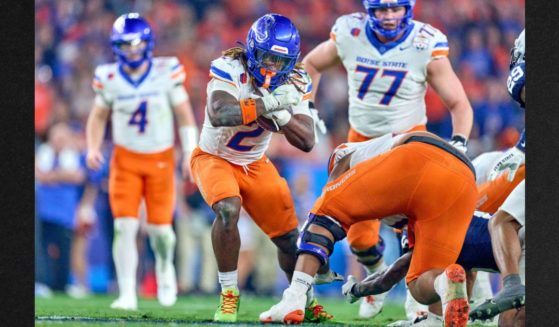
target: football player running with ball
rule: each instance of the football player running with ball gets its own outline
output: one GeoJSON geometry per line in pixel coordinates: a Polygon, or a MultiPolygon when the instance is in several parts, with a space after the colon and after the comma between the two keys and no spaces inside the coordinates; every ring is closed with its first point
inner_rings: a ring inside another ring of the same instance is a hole
{"type": "Polygon", "coordinates": [[[160,57],[152,58],[153,38],[151,27],[138,13],[131,13],[120,16],[114,23],[111,38],[112,48],[118,59],[117,63],[104,64],[96,68],[93,85],[96,95],[86,128],[87,148],[87,165],[93,169],[100,169],[105,161],[101,149],[107,121],[111,119],[114,148],[110,164],[109,191],[111,210],[115,218],[114,225],[113,255],[120,295],[110,308],[130,310],[137,310],[136,273],[138,262],[138,253],[136,241],[139,226],[138,215],[140,203],[144,197],[147,210],[147,230],[156,261],[157,297],[160,303],[165,306],[173,305],[177,298],[176,274],[173,262],[176,238],[172,226],[173,211],[175,206],[175,165],[173,115],[177,118],[183,153],[182,168],[184,177],[190,177],[189,161],[192,150],[196,147],[198,134],[188,96],[183,86],[185,75],[184,69],[176,57],[160,57]]]}
{"type": "MultiPolygon", "coordinates": [[[[330,39],[318,45],[302,60],[313,82],[312,100],[315,98],[322,72],[341,63],[346,68],[349,90],[349,125],[348,142],[362,142],[388,133],[399,134],[411,131],[426,130],[427,117],[424,97],[429,84],[434,89],[450,112],[453,126],[453,136],[450,143],[464,153],[473,122],[473,112],[462,86],[454,72],[447,57],[449,50],[447,37],[437,29],[427,24],[412,19],[415,0],[363,0],[366,13],[355,13],[339,17],[332,28],[330,39]]],[[[351,227],[347,236],[351,249],[370,274],[385,267],[383,256],[384,243],[379,235],[380,223],[376,220],[361,221],[351,227]]],[[[381,311],[385,293],[375,297],[363,298],[358,315],[362,318],[372,318],[381,311]]]]}
{"type": "MultiPolygon", "coordinates": [[[[309,108],[309,99],[312,86],[310,79],[297,60],[300,54],[300,37],[297,29],[289,19],[277,14],[267,14],[255,21],[248,33],[245,47],[237,47],[224,51],[223,56],[211,62],[210,73],[212,78],[207,87],[207,105],[199,146],[194,150],[191,163],[194,178],[205,200],[215,213],[216,217],[212,227],[212,242],[218,266],[218,276],[221,287],[220,304],[214,316],[214,322],[236,322],[240,303],[240,297],[237,281],[237,269],[240,241],[237,225],[241,206],[277,247],[280,266],[290,281],[295,267],[298,231],[294,205],[287,184],[264,153],[268,147],[272,134],[270,130],[275,124],[290,143],[298,149],[307,152],[313,148],[315,141],[314,121],[309,108]]],[[[318,321],[331,318],[316,301],[310,288],[306,297],[307,321],[318,321]]]]}

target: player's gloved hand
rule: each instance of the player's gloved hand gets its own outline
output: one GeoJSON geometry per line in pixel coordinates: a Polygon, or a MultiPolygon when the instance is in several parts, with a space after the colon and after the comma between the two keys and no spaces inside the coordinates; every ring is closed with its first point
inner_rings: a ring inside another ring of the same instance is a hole
{"type": "Polygon", "coordinates": [[[269,119],[273,120],[275,124],[277,124],[278,129],[282,126],[286,125],[290,120],[292,116],[291,112],[289,110],[285,109],[280,109],[282,110],[278,110],[264,113],[262,116],[269,119]]]}
{"type": "Polygon", "coordinates": [[[327,284],[331,283],[335,281],[343,281],[344,279],[343,275],[341,275],[331,270],[324,274],[316,274],[314,280],[314,284],[316,285],[327,284]]]}
{"type": "Polygon", "coordinates": [[[493,181],[496,179],[506,171],[508,170],[509,174],[507,178],[508,181],[513,181],[515,175],[519,168],[525,161],[525,154],[519,149],[515,146],[506,151],[501,157],[499,161],[494,165],[488,177],[488,180],[493,181]]]}
{"type": "Polygon", "coordinates": [[[449,143],[457,149],[464,153],[466,153],[467,149],[467,141],[465,137],[461,135],[454,135],[449,142],[449,143]]]}
{"type": "Polygon", "coordinates": [[[283,84],[270,93],[263,96],[261,98],[267,111],[273,111],[283,109],[289,106],[295,105],[301,102],[303,96],[297,89],[294,85],[290,84],[283,84]]]}
{"type": "Polygon", "coordinates": [[[345,297],[347,302],[352,303],[353,303],[359,300],[359,298],[354,295],[352,291],[353,287],[357,284],[357,280],[353,275],[349,275],[347,279],[347,281],[342,287],[342,292],[345,297]]]}

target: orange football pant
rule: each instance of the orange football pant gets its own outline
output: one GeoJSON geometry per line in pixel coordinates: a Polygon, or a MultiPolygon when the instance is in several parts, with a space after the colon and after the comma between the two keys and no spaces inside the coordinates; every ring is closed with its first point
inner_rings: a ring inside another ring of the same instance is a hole
{"type": "Polygon", "coordinates": [[[172,147],[161,152],[147,154],[130,151],[121,146],[115,145],[110,165],[109,184],[109,198],[112,211],[114,217],[137,217],[142,196],[145,200],[147,212],[147,223],[152,224],[171,224],[172,220],[176,197],[175,190],[175,176],[174,172],[175,166],[174,151],[172,147]]]}
{"type": "Polygon", "coordinates": [[[493,214],[496,212],[509,195],[519,183],[525,179],[525,165],[522,165],[518,170],[512,182],[507,181],[508,173],[503,174],[493,181],[488,181],[478,186],[478,190],[479,196],[478,201],[477,210],[493,214]]]}
{"type": "Polygon", "coordinates": [[[258,226],[271,238],[281,236],[296,228],[298,224],[293,202],[286,180],[280,176],[277,170],[269,159],[265,156],[243,168],[243,166],[235,165],[220,157],[204,152],[199,147],[192,152],[191,168],[196,183],[207,204],[211,206],[225,198],[232,197],[240,197],[243,207],[258,226]]]}
{"type": "MultiPolygon", "coordinates": [[[[380,225],[380,221],[376,220],[366,220],[353,225],[349,230],[347,234],[347,239],[349,244],[354,250],[361,251],[367,250],[376,245],[379,241],[380,225]]],[[[371,138],[363,135],[350,127],[348,134],[348,142],[362,142],[370,140],[371,138]]],[[[418,125],[405,132],[420,131],[426,131],[426,125],[418,125]]]]}
{"type": "Polygon", "coordinates": [[[346,231],[363,221],[378,219],[396,214],[406,214],[409,218],[409,223],[415,232],[415,242],[414,253],[406,279],[407,284],[425,272],[434,268],[444,269],[458,258],[477,200],[477,192],[474,175],[467,165],[449,153],[435,146],[418,142],[411,142],[399,146],[386,153],[363,162],[357,165],[326,185],[321,196],[316,202],[311,212],[317,215],[327,215],[338,221],[346,231]]]}

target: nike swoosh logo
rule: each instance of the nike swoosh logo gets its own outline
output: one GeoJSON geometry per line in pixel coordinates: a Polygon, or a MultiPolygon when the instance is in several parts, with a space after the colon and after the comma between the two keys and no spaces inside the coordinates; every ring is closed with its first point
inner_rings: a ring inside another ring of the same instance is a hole
{"type": "Polygon", "coordinates": [[[399,46],[401,47],[398,49],[403,50],[410,48],[411,46],[412,45],[408,45],[407,47],[399,46]]]}

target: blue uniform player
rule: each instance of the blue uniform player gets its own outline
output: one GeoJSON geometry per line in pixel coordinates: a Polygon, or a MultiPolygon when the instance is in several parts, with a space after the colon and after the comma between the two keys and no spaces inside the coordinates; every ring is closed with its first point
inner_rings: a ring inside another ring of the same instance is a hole
{"type": "MultiPolygon", "coordinates": [[[[489,319],[502,312],[515,308],[523,307],[525,303],[524,265],[519,264],[519,259],[522,255],[522,247],[516,236],[524,230],[525,222],[525,184],[523,180],[511,193],[489,222],[489,231],[491,235],[492,247],[496,262],[502,277],[503,287],[493,299],[488,300],[472,310],[470,314],[470,319],[489,319]]],[[[523,30],[515,42],[511,59],[510,72],[507,82],[507,88],[512,98],[519,103],[521,107],[525,109],[525,30],[523,30]]],[[[495,179],[505,172],[509,172],[510,181],[520,166],[525,160],[525,132],[523,131],[517,144],[503,154],[500,160],[495,164],[489,177],[490,180],[495,179]]]]}

